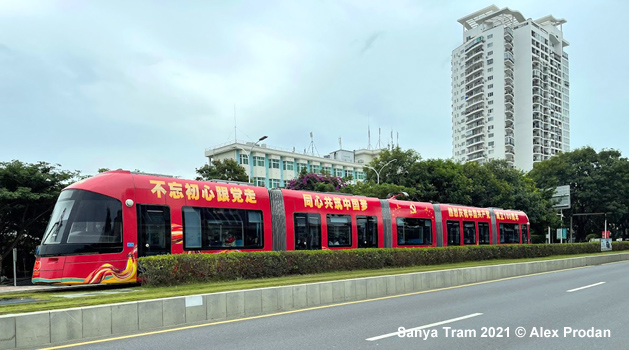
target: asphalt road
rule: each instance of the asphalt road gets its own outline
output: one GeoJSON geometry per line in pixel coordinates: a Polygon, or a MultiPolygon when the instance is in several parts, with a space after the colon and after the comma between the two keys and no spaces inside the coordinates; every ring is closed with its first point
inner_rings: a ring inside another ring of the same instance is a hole
{"type": "Polygon", "coordinates": [[[146,333],[123,339],[105,339],[99,343],[78,344],[71,349],[149,349],[153,350],[194,349],[344,349],[407,349],[412,348],[453,349],[626,349],[629,345],[629,273],[629,262],[616,263],[508,279],[487,283],[456,287],[395,297],[381,298],[368,301],[341,304],[270,316],[189,327],[183,327],[159,333],[146,333]],[[399,337],[403,333],[416,337],[399,337]],[[402,326],[407,332],[399,332],[402,326]]]}

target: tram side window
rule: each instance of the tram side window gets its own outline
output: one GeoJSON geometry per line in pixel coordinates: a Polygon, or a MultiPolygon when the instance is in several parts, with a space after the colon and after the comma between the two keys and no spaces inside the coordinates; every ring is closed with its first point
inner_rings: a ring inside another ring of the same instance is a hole
{"type": "Polygon", "coordinates": [[[356,216],[357,224],[357,240],[358,248],[378,248],[378,231],[377,216],[356,216]]]}
{"type": "Polygon", "coordinates": [[[328,246],[335,247],[351,247],[352,243],[352,236],[351,215],[327,214],[326,216],[327,222],[328,242],[328,246]]]}
{"type": "Polygon", "coordinates": [[[237,209],[184,207],[182,211],[184,224],[184,249],[196,249],[200,248],[212,250],[215,249],[230,249],[234,248],[257,249],[262,248],[263,244],[263,224],[262,211],[237,209]]]}
{"type": "Polygon", "coordinates": [[[521,239],[522,244],[528,244],[528,228],[526,224],[522,224],[522,241],[521,239]]]}
{"type": "Polygon", "coordinates": [[[316,250],[321,249],[321,219],[319,214],[295,213],[294,218],[295,246],[295,250],[316,250]]]}
{"type": "Polygon", "coordinates": [[[397,235],[398,245],[432,245],[432,225],[430,219],[408,218],[397,218],[396,222],[397,226],[397,235]]]}
{"type": "Polygon", "coordinates": [[[478,223],[479,239],[479,244],[483,245],[490,244],[490,240],[489,223],[480,222],[478,223]]]}
{"type": "Polygon", "coordinates": [[[472,244],[476,244],[476,232],[475,223],[473,222],[464,221],[463,223],[464,239],[464,244],[468,245],[472,244]]]}
{"type": "Polygon", "coordinates": [[[499,224],[500,234],[500,243],[507,243],[505,244],[514,243],[520,243],[519,237],[519,233],[518,224],[501,223],[499,224]]]}
{"type": "Polygon", "coordinates": [[[447,221],[447,231],[448,245],[460,245],[460,225],[459,221],[447,221]]]}

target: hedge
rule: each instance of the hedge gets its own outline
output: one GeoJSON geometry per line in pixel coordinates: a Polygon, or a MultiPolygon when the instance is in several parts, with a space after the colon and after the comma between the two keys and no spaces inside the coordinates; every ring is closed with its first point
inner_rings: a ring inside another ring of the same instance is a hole
{"type": "MultiPolygon", "coordinates": [[[[206,282],[276,277],[292,275],[300,275],[327,272],[432,265],[496,259],[513,259],[545,257],[555,255],[565,255],[600,252],[600,243],[576,243],[570,244],[470,246],[433,248],[373,249],[346,250],[242,252],[211,254],[184,254],[144,257],[138,258],[138,269],[143,285],[159,286],[206,282]]],[[[629,250],[629,242],[613,242],[613,251],[629,250]]]]}

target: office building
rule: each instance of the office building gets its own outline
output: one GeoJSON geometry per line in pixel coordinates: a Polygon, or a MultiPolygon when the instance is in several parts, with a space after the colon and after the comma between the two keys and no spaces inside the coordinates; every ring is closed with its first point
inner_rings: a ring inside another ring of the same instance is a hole
{"type": "Polygon", "coordinates": [[[344,150],[338,150],[323,157],[295,152],[295,150],[286,150],[269,147],[265,144],[255,144],[251,142],[236,141],[206,149],[205,154],[209,163],[213,160],[233,159],[244,168],[254,185],[270,188],[285,187],[291,179],[295,179],[304,167],[308,172],[317,173],[327,173],[334,176],[343,177],[351,177],[355,181],[364,181],[366,171],[363,167],[380,154],[380,149],[372,150],[363,149],[354,151],[344,150]]]}

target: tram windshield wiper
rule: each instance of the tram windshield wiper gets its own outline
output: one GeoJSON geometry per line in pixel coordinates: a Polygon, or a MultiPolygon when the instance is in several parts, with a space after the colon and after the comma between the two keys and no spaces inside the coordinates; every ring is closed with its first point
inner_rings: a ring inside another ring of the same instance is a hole
{"type": "Polygon", "coordinates": [[[57,220],[46,234],[44,240],[46,240],[51,234],[55,237],[58,233],[60,229],[63,224],[63,217],[67,208],[64,208],[57,220]],[[54,233],[52,233],[53,231],[54,229],[54,233]]]}

